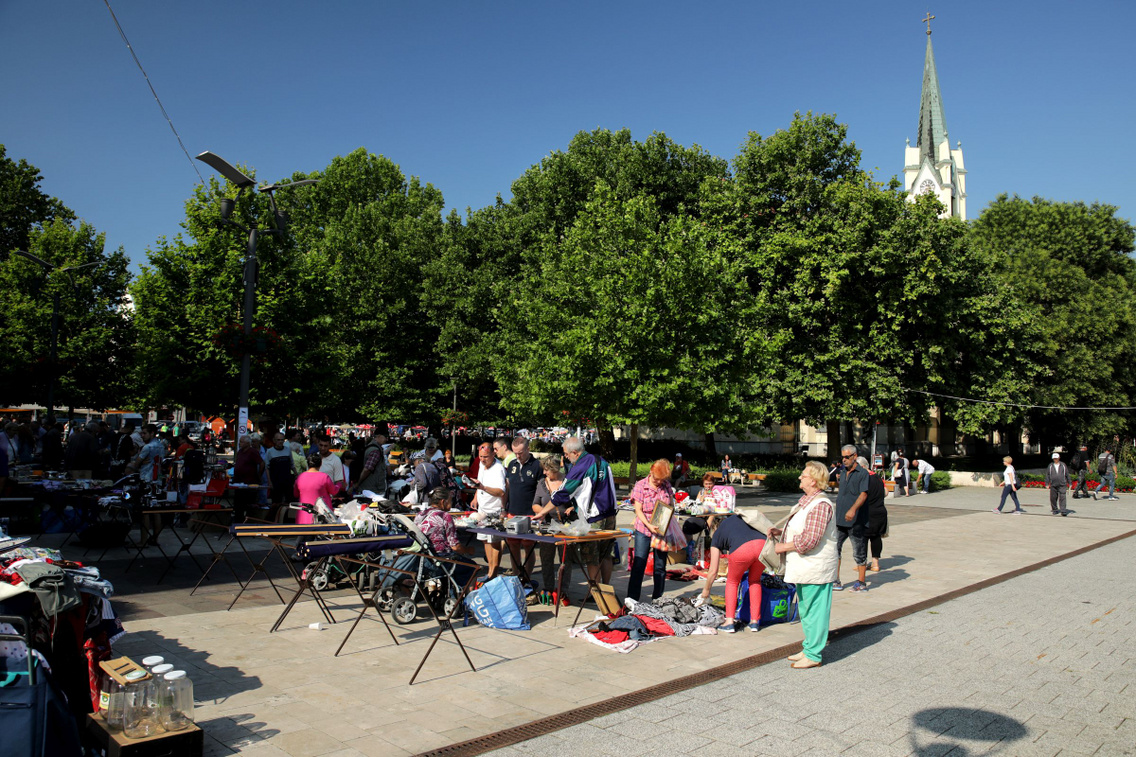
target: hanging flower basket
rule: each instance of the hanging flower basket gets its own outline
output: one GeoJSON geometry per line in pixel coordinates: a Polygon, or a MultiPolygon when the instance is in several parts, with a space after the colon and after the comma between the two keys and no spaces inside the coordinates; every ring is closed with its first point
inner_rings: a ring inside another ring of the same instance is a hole
{"type": "Polygon", "coordinates": [[[244,334],[243,326],[239,324],[226,324],[218,333],[214,335],[212,340],[215,347],[231,357],[240,358],[247,354],[263,354],[275,349],[281,341],[278,333],[271,329],[260,327],[254,327],[249,335],[244,334]]]}

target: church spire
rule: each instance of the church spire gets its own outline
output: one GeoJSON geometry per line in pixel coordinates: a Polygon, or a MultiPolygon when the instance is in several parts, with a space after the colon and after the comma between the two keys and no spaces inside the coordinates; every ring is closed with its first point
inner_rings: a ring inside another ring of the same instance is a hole
{"type": "Polygon", "coordinates": [[[937,160],[936,151],[947,135],[942,99],[939,87],[930,33],[929,19],[925,19],[928,23],[926,52],[922,87],[917,145],[921,159],[929,157],[933,162],[937,160]]]}

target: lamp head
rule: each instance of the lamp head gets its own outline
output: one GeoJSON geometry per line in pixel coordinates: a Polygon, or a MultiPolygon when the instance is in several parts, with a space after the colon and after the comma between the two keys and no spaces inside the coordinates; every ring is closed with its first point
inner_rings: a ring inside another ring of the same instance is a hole
{"type": "Polygon", "coordinates": [[[236,200],[232,198],[220,198],[220,206],[221,220],[225,222],[229,220],[235,208],[236,200]]]}

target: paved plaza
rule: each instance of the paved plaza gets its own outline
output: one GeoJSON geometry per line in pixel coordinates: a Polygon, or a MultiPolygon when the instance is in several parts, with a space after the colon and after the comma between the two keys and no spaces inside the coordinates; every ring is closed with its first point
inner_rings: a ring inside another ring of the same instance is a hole
{"type": "MultiPolygon", "coordinates": [[[[498,750],[502,754],[955,754],[1132,754],[1136,738],[1135,609],[1129,567],[1136,563],[1136,538],[1122,538],[1136,531],[1136,498],[1125,494],[1120,502],[1073,501],[1069,518],[1051,517],[1045,490],[1024,490],[1025,516],[990,514],[999,490],[969,487],[888,502],[892,526],[880,572],[871,574],[868,594],[836,593],[831,626],[838,631],[820,669],[794,672],[781,660],[720,677],[714,670],[800,643],[799,625],[775,626],[753,633],[659,640],[624,656],[567,636],[568,619],[555,624],[547,607],[530,608],[531,632],[458,628],[478,672],[471,672],[456,645],[443,637],[414,686],[406,685],[434,633],[432,621],[393,627],[399,646],[374,619],[364,620],[339,657],[334,655],[361,603],[349,589],[330,595],[337,624],[315,631],[307,626],[322,619],[313,602],[300,603],[277,633],[268,633],[282,606],[265,581],[259,578],[231,611],[226,609],[237,587],[231,576],[209,581],[193,598],[188,595],[198,575],[184,558],[161,585],[154,586],[155,558],[125,575],[121,552],[100,563],[120,592],[115,605],[125,616],[128,632],[116,649],[132,656],[156,651],[186,667],[196,684],[199,722],[206,732],[206,754],[298,757],[419,754],[595,705],[608,715],[498,750]],[[696,674],[707,674],[712,682],[621,711],[619,699],[696,674]],[[998,578],[1086,549],[1084,553],[998,583],[998,578]],[[983,582],[995,584],[972,593],[967,589],[983,582]]],[[[746,492],[738,504],[760,508],[775,520],[796,497],[746,492]]],[[[668,595],[694,595],[702,584],[668,582],[668,595]]],[[[615,583],[621,591],[627,571],[617,571],[615,583]]],[[[849,553],[842,578],[854,575],[849,553]]]]}

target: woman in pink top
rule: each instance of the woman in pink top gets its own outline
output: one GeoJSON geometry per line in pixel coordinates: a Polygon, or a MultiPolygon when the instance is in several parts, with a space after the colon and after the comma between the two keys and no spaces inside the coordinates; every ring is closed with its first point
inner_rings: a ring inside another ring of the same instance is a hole
{"type": "MultiPolygon", "coordinates": [[[[322,498],[325,505],[330,509],[332,505],[332,499],[338,489],[328,474],[321,471],[322,459],[317,453],[308,457],[307,461],[309,469],[297,477],[294,486],[294,494],[302,504],[316,505],[317,501],[322,498]]],[[[302,510],[297,513],[296,523],[301,525],[314,523],[314,516],[306,511],[302,510]]]]}
{"type": "Polygon", "coordinates": [[[632,490],[630,497],[635,509],[634,557],[630,569],[627,596],[639,602],[648,554],[654,549],[653,589],[652,600],[659,598],[665,589],[665,577],[668,552],[685,547],[686,542],[676,518],[672,518],[670,526],[664,534],[651,522],[657,505],[661,503],[673,506],[674,494],[670,481],[671,465],[664,459],[659,459],[651,466],[648,476],[638,482],[632,490]]]}

